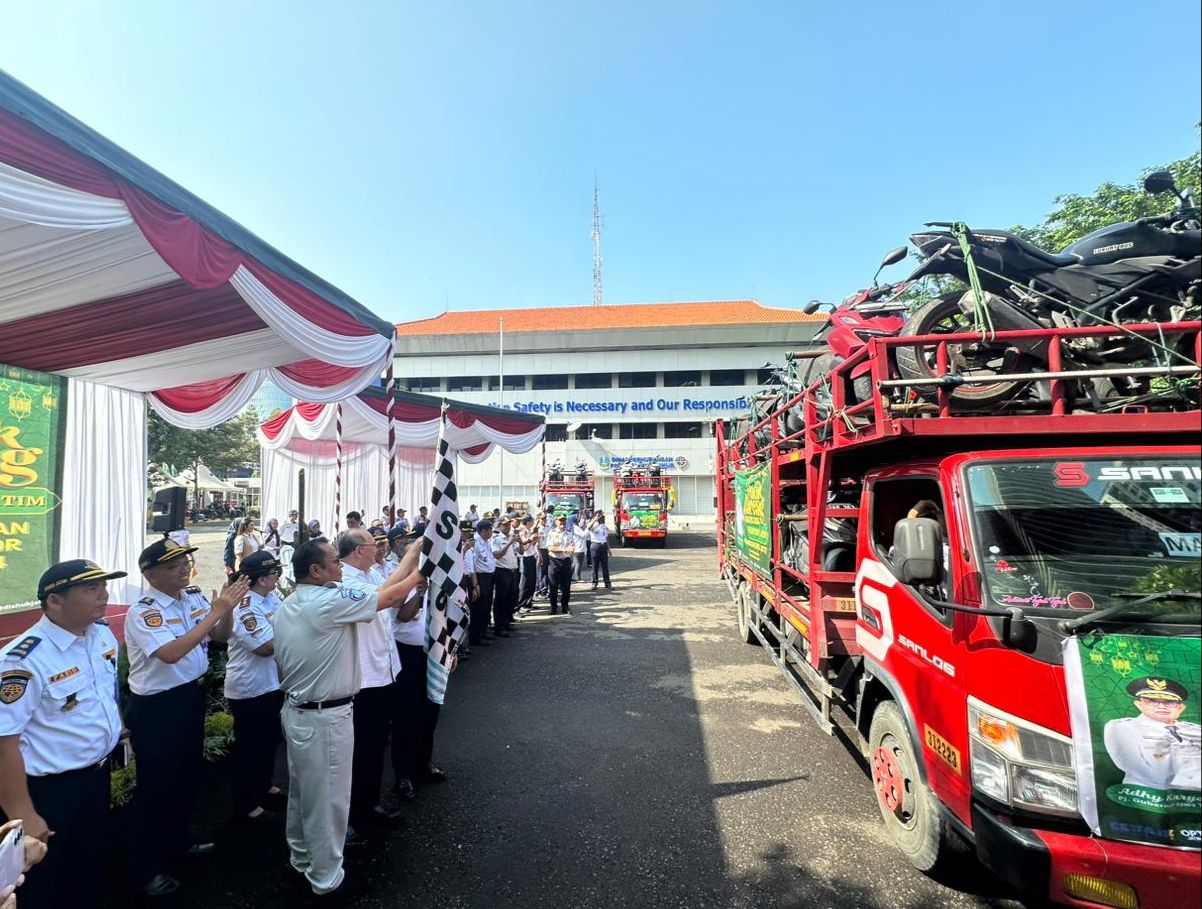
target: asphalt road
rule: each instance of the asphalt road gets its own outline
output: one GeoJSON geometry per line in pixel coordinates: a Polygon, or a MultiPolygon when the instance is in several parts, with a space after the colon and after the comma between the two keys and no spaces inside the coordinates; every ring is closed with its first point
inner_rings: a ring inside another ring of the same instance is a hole
{"type": "MultiPolygon", "coordinates": [[[[543,610],[522,621],[514,637],[480,650],[453,675],[437,738],[437,762],[452,775],[450,783],[425,789],[406,808],[406,825],[348,859],[348,869],[369,879],[362,907],[556,907],[674,907],[736,909],[811,907],[1018,907],[1002,885],[967,857],[951,881],[937,882],[911,869],[884,838],[868,776],[846,745],[821,733],[800,709],[795,694],[759,649],[738,642],[725,588],[715,576],[712,535],[680,533],[664,549],[615,550],[615,591],[594,594],[578,588],[571,616],[551,617],[543,610]]],[[[222,780],[212,779],[198,824],[223,846],[219,855],[185,873],[186,889],[165,905],[189,907],[292,907],[305,892],[287,864],[281,831],[251,836],[228,828],[228,797],[222,780]]],[[[205,551],[200,558],[202,584],[221,554],[205,551]]],[[[199,534],[206,550],[219,549],[220,535],[199,534]]]]}

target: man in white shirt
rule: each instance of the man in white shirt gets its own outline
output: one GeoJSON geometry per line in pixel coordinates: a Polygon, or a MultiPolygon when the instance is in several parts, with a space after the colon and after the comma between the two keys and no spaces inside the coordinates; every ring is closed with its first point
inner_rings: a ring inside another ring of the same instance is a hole
{"type": "Polygon", "coordinates": [[[518,561],[516,551],[519,542],[509,517],[500,517],[498,527],[498,531],[491,536],[490,544],[496,563],[494,578],[493,611],[493,632],[499,637],[510,637],[513,618],[516,607],[518,588],[518,561]]]}
{"type": "Polygon", "coordinates": [[[491,521],[483,520],[476,524],[476,538],[472,547],[472,556],[476,595],[470,604],[469,631],[469,641],[472,646],[489,646],[489,637],[487,632],[494,596],[494,580],[496,561],[490,542],[493,533],[491,521]]]}
{"type": "Polygon", "coordinates": [[[566,516],[562,514],[555,516],[553,528],[548,535],[549,574],[549,591],[551,614],[555,616],[561,601],[564,614],[571,614],[569,605],[572,577],[572,563],[576,545],[575,537],[567,528],[566,516]]]}
{"type": "Polygon", "coordinates": [[[538,515],[536,527],[539,536],[537,544],[537,568],[536,591],[537,596],[547,595],[549,590],[549,569],[550,565],[547,544],[547,537],[553,527],[554,519],[554,506],[546,506],[545,511],[538,515]]]}
{"type": "MultiPolygon", "coordinates": [[[[400,813],[381,807],[381,790],[386,749],[395,696],[392,686],[402,667],[394,643],[391,610],[383,610],[376,612],[374,621],[357,626],[357,643],[361,680],[354,711],[355,744],[353,757],[350,822],[358,830],[396,821],[400,813]]],[[[376,571],[376,542],[366,530],[358,528],[346,531],[338,537],[338,550],[342,566],[342,585],[373,594],[381,587],[376,571]]],[[[412,619],[420,603],[403,604],[398,612],[412,619]]]]}
{"type": "Polygon", "coordinates": [[[332,894],[344,886],[343,851],[346,840],[355,734],[352,704],[362,678],[357,651],[357,629],[375,624],[377,612],[398,606],[420,582],[416,555],[405,559],[384,585],[374,592],[342,585],[342,564],[335,549],[326,540],[312,540],[297,548],[293,566],[299,585],[276,609],[274,625],[275,657],[285,701],[282,720],[287,747],[290,784],[286,835],[292,868],[304,874],[316,895],[332,894]]]}
{"type": "Polygon", "coordinates": [[[537,545],[539,540],[531,515],[524,515],[520,520],[519,533],[520,587],[517,608],[523,612],[532,608],[536,587],[538,555],[537,545]]]}
{"type": "Polygon", "coordinates": [[[245,595],[249,583],[243,578],[226,584],[211,605],[198,587],[188,587],[195,547],[181,547],[169,538],[153,542],[138,557],[148,592],[128,611],[124,628],[130,667],[128,681],[131,692],[125,718],[137,756],[132,835],[140,848],[131,851],[132,878],[144,893],[153,897],[173,893],[180,882],[168,872],[170,864],[190,854],[211,853],[212,843],[189,845],[189,820],[203,774],[205,691],[202,680],[209,667],[207,642],[229,640],[231,612],[245,595]]]}
{"type": "Polygon", "coordinates": [[[280,527],[279,534],[281,543],[280,558],[282,566],[282,577],[287,586],[295,585],[295,579],[292,573],[291,560],[294,553],[299,531],[299,513],[295,509],[288,512],[287,519],[280,527]]]}
{"type": "Polygon", "coordinates": [[[597,590],[599,571],[603,578],[605,589],[612,589],[609,571],[609,552],[608,533],[603,512],[598,511],[594,515],[588,527],[590,551],[592,566],[592,589],[597,590]]]}

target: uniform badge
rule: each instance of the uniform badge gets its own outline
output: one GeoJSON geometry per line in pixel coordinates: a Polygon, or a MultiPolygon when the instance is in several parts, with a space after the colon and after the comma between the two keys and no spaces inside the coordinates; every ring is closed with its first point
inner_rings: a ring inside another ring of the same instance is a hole
{"type": "Polygon", "coordinates": [[[25,694],[29,682],[32,677],[32,672],[19,669],[5,670],[0,676],[0,702],[7,704],[13,704],[25,694]]]}
{"type": "Polygon", "coordinates": [[[249,613],[241,616],[241,620],[247,632],[252,633],[258,628],[258,623],[254,613],[249,613]]]}
{"type": "Polygon", "coordinates": [[[151,611],[143,613],[142,618],[145,625],[149,628],[160,628],[163,624],[163,615],[158,611],[151,611]]]}

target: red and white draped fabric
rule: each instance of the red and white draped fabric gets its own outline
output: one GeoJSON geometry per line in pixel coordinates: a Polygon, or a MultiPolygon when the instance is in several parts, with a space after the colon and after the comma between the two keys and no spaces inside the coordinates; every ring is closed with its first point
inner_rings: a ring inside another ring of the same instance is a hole
{"type": "Polygon", "coordinates": [[[245,231],[241,227],[0,72],[0,353],[0,361],[146,394],[155,410],[175,425],[200,429],[233,417],[266,379],[302,401],[335,402],[373,383],[392,360],[393,327],[245,231]]]}
{"type": "MultiPolygon", "coordinates": [[[[320,520],[324,530],[333,527],[337,490],[340,482],[342,511],[359,510],[372,519],[390,505],[390,490],[395,484],[394,506],[406,508],[411,518],[430,497],[443,398],[394,391],[392,433],[396,457],[390,460],[389,394],[374,387],[342,402],[341,471],[338,465],[337,406],[301,403],[262,424],[259,429],[262,466],[262,519],[281,516],[296,506],[297,476],[300,469],[306,470],[306,517],[320,520]]],[[[448,402],[444,438],[461,459],[475,464],[485,459],[496,447],[515,454],[530,451],[543,440],[544,425],[542,417],[489,408],[448,402]]]]}

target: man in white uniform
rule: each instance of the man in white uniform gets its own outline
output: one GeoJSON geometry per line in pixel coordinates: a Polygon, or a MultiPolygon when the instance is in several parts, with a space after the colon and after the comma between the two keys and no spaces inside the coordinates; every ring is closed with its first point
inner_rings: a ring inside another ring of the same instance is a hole
{"type": "Polygon", "coordinates": [[[167,537],[146,547],[138,559],[149,592],[127,612],[125,630],[131,695],[125,717],[136,757],[136,784],[133,802],[133,837],[138,846],[130,850],[132,879],[147,895],[158,896],[177,891],[180,882],[169,873],[171,863],[188,856],[213,852],[212,843],[189,844],[189,820],[204,772],[203,755],[205,696],[203,678],[209,667],[207,642],[229,640],[231,613],[249,588],[245,577],[226,584],[211,604],[198,587],[186,587],[193,567],[189,557],[196,547],[182,547],[167,537]]]}
{"type": "Polygon", "coordinates": [[[1202,729],[1195,723],[1180,721],[1188,695],[1187,689],[1175,680],[1159,677],[1142,677],[1128,684],[1127,691],[1135,697],[1134,705],[1140,712],[1139,716],[1108,721],[1104,730],[1104,741],[1110,757],[1125,774],[1123,782],[1161,790],[1174,789],[1198,790],[1202,781],[1202,729]]]}
{"type": "Polygon", "coordinates": [[[300,514],[295,509],[288,512],[287,521],[280,526],[279,533],[281,543],[280,560],[282,564],[282,572],[285,583],[290,586],[296,582],[292,574],[291,561],[295,548],[299,526],[298,519],[300,514]]]}
{"type": "MultiPolygon", "coordinates": [[[[400,812],[385,810],[380,803],[383,771],[395,696],[393,684],[401,669],[401,662],[393,641],[392,614],[388,610],[376,612],[374,622],[359,627],[357,644],[362,686],[356,698],[354,714],[355,745],[353,758],[350,822],[357,832],[397,820],[400,812]]],[[[387,579],[377,577],[376,541],[366,529],[358,528],[346,531],[338,537],[338,549],[342,565],[342,582],[344,586],[373,594],[387,579]]],[[[402,606],[411,618],[416,609],[402,606]]]]}
{"type": "Polygon", "coordinates": [[[305,875],[315,894],[332,894],[344,883],[343,854],[349,813],[354,732],[352,702],[361,685],[358,645],[359,629],[376,621],[376,612],[400,605],[421,580],[415,551],[408,555],[384,585],[374,592],[342,586],[342,564],[334,547],[324,540],[307,542],[298,548],[293,559],[298,588],[282,602],[275,614],[275,656],[285,697],[283,721],[291,783],[288,802],[287,837],[292,867],[305,875]]]}

